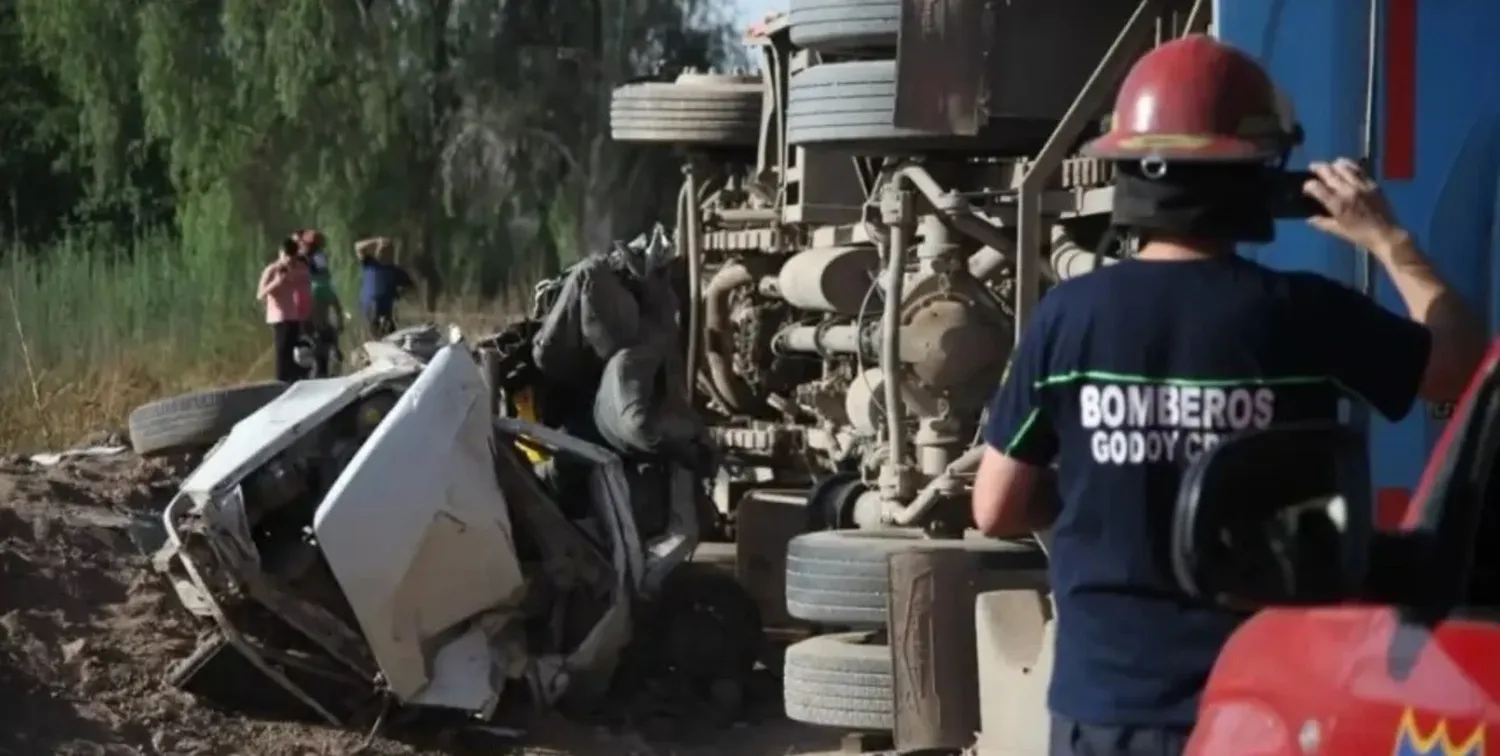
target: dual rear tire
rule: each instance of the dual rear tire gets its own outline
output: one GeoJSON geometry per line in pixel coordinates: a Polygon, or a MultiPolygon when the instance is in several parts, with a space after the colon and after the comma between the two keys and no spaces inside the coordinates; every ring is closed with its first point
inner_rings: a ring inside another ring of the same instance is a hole
{"type": "Polygon", "coordinates": [[[788,647],[782,674],[786,717],[805,723],[849,730],[887,731],[893,727],[893,661],[885,630],[891,590],[888,562],[892,554],[914,549],[954,549],[974,556],[984,591],[990,584],[1045,583],[1046,556],[1035,543],[978,538],[932,539],[915,529],[831,530],[802,534],[788,543],[786,590],[788,614],[815,624],[860,629],[816,636],[788,647]]]}

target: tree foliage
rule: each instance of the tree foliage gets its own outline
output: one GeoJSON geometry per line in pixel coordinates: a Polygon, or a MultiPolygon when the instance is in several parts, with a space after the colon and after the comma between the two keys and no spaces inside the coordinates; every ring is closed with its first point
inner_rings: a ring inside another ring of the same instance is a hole
{"type": "Polygon", "coordinates": [[[9,138],[0,171],[13,188],[11,218],[1,222],[12,237],[36,242],[83,226],[114,235],[168,222],[190,245],[228,236],[264,239],[315,223],[339,238],[377,233],[398,237],[435,297],[458,276],[491,289],[512,273],[537,274],[660,213],[676,186],[669,156],[620,148],[608,141],[609,90],[625,80],[725,61],[733,42],[713,0],[506,0],[490,3],[468,0],[0,0],[0,64],[6,65],[0,120],[9,138]]]}

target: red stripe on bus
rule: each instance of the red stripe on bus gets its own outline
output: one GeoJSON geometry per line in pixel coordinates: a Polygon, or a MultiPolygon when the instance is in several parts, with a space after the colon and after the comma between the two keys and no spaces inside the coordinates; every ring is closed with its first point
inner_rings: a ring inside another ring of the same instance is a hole
{"type": "Polygon", "coordinates": [[[1387,0],[1385,34],[1384,148],[1381,152],[1382,176],[1387,179],[1404,180],[1414,177],[1416,156],[1417,0],[1387,0]]]}
{"type": "Polygon", "coordinates": [[[1375,500],[1375,511],[1376,528],[1383,530],[1396,530],[1401,529],[1411,498],[1411,489],[1399,488],[1383,488],[1376,491],[1375,500]]]}

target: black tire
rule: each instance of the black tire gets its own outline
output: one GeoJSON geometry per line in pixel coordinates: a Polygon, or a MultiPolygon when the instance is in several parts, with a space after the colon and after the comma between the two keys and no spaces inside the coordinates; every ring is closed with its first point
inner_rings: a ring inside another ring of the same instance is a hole
{"type": "Polygon", "coordinates": [[[279,396],[287,389],[287,384],[273,381],[204,391],[167,398],[143,405],[131,413],[128,421],[129,435],[133,449],[143,457],[201,450],[210,447],[230,431],[235,424],[254,413],[279,396]]]}
{"type": "Polygon", "coordinates": [[[788,719],[809,724],[861,731],[888,731],[892,729],[894,704],[891,650],[870,633],[853,632],[817,636],[789,646],[786,651],[783,672],[784,712],[788,719]]]}
{"type": "Polygon", "coordinates": [[[987,583],[999,578],[1020,580],[1041,585],[1045,579],[1046,557],[1036,543],[975,538],[945,540],[926,538],[919,529],[892,529],[876,530],[836,530],[801,534],[788,543],[786,587],[787,612],[794,618],[822,624],[855,627],[884,627],[890,590],[888,561],[890,554],[913,549],[959,549],[973,554],[987,583]]]}
{"type": "Polygon", "coordinates": [[[819,480],[807,494],[808,532],[858,527],[853,518],[853,509],[859,497],[867,489],[858,471],[840,471],[819,480]]]}
{"type": "Polygon", "coordinates": [[[664,581],[654,609],[650,630],[659,668],[670,673],[697,692],[708,692],[715,681],[728,680],[742,683],[748,678],[761,654],[765,639],[759,609],[752,598],[730,572],[711,564],[690,562],[677,567],[664,581]]]}
{"type": "Polygon", "coordinates": [[[901,0],[791,0],[788,10],[791,42],[796,46],[821,52],[834,52],[853,49],[896,49],[901,7],[901,0]]]}
{"type": "Polygon", "coordinates": [[[686,74],[673,83],[651,82],[628,84],[614,89],[611,105],[611,137],[618,142],[726,147],[754,147],[759,143],[763,99],[763,86],[758,79],[737,76],[686,74]]]}
{"type": "Polygon", "coordinates": [[[786,140],[791,145],[868,155],[958,150],[973,153],[998,154],[1026,154],[1040,147],[1055,125],[1051,120],[993,118],[974,136],[953,136],[894,126],[896,95],[896,64],[892,59],[819,64],[792,75],[788,90],[786,140]]]}

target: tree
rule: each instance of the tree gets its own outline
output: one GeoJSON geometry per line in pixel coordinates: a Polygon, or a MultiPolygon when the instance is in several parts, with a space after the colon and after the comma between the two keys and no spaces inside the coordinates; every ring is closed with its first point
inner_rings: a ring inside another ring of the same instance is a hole
{"type": "MultiPolygon", "coordinates": [[[[583,0],[566,4],[529,0],[482,3],[465,0],[0,0],[0,23],[18,22],[25,44],[12,58],[31,72],[6,83],[24,89],[7,108],[40,108],[42,115],[0,112],[0,122],[35,123],[35,150],[61,149],[89,171],[75,181],[74,206],[123,204],[137,223],[159,218],[163,195],[169,198],[175,224],[190,244],[231,237],[267,238],[314,222],[335,232],[385,233],[399,238],[433,299],[454,276],[476,277],[492,289],[512,274],[555,271],[559,255],[575,254],[667,212],[665,195],[642,204],[643,187],[675,187],[676,169],[661,157],[619,148],[608,140],[608,101],[613,86],[660,69],[722,62],[731,38],[705,0],[583,0]]],[[[17,44],[0,35],[0,60],[17,44]]],[[[0,170],[24,170],[7,161],[0,170]]]]}

